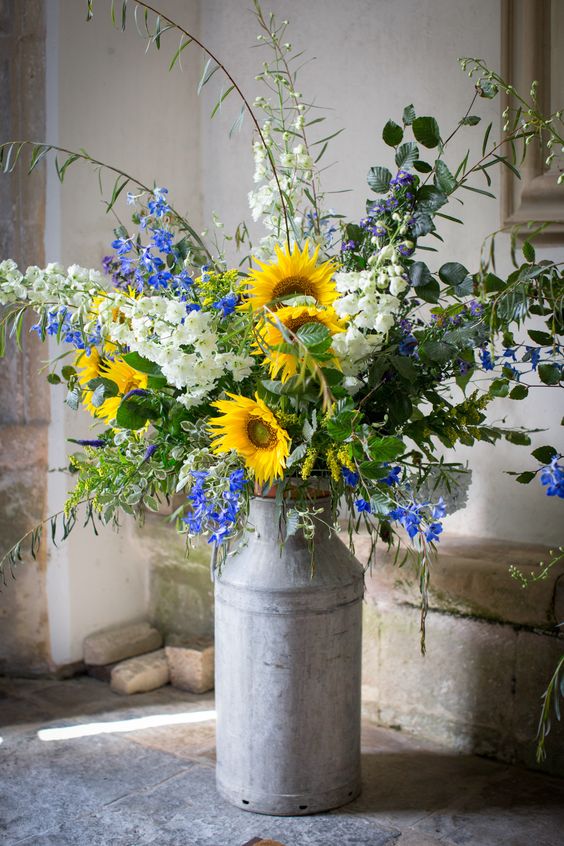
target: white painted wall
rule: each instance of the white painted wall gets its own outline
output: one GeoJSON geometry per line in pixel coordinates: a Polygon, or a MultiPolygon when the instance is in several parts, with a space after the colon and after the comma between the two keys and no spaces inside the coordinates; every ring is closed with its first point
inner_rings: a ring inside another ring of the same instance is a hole
{"type": "MultiPolygon", "coordinates": [[[[199,106],[195,92],[199,64],[194,61],[185,73],[167,73],[168,59],[153,52],[145,56],[143,43],[133,26],[124,34],[110,26],[109,3],[97,2],[95,19],[85,24],[85,3],[74,0],[47,0],[48,141],[72,149],[85,148],[93,157],[116,166],[139,178],[143,183],[174,186],[175,205],[199,221],[201,188],[199,174],[199,106]]],[[[148,561],[144,554],[142,537],[131,520],[125,520],[119,535],[109,526],[95,539],[91,529],[76,528],[66,543],[50,548],[47,582],[52,659],[58,665],[81,659],[84,635],[107,626],[145,617],[148,609],[148,561]]],[[[46,244],[47,260],[97,267],[110,248],[115,218],[106,214],[98,189],[97,174],[79,163],[70,169],[61,187],[53,170],[49,171],[46,244]]],[[[64,387],[53,387],[50,435],[50,468],[66,467],[69,437],[91,437],[92,418],[86,413],[73,413],[63,405],[64,387]]],[[[61,508],[73,483],[69,475],[55,471],[49,475],[49,509],[52,514],[61,508]]],[[[175,0],[162,6],[194,27],[198,25],[198,3],[175,0]]],[[[119,211],[127,222],[125,196],[119,211]]],[[[104,178],[111,192],[111,180],[104,178]]]]}
{"type": "MultiPolygon", "coordinates": [[[[199,227],[209,222],[212,209],[220,214],[229,232],[247,213],[246,196],[252,182],[251,132],[247,121],[241,133],[229,141],[227,133],[237,109],[233,97],[212,123],[208,119],[212,89],[199,101],[193,92],[203,61],[191,47],[183,52],[184,72],[167,73],[170,49],[144,55],[144,46],[131,26],[125,34],[111,29],[108,2],[96,1],[94,22],[85,24],[84,5],[73,0],[49,0],[50,139],[70,148],[85,147],[91,154],[139,176],[143,181],[170,187],[176,206],[188,212],[199,227]]],[[[458,68],[457,57],[476,54],[500,68],[500,0],[309,0],[272,0],[264,6],[291,20],[290,41],[318,59],[304,69],[300,90],[330,109],[326,127],[347,129],[333,143],[325,178],[326,190],[352,189],[352,193],[335,195],[333,205],[348,216],[360,217],[366,196],[365,175],[370,165],[392,162],[379,132],[388,117],[400,118],[403,106],[413,101],[419,114],[434,113],[444,133],[452,129],[472,94],[472,84],[458,68]]],[[[89,534],[77,532],[63,551],[52,555],[49,580],[53,610],[52,636],[58,662],[79,657],[81,638],[92,628],[144,613],[146,582],[131,544],[108,533],[94,543],[89,534]],[[70,619],[61,621],[62,596],[70,598],[70,619]]],[[[448,530],[533,542],[561,543],[561,504],[548,500],[537,485],[522,488],[503,475],[504,469],[526,469],[528,450],[502,445],[460,451],[473,467],[474,479],[469,508],[448,520],[448,530]]],[[[47,258],[97,265],[107,250],[113,224],[98,199],[96,178],[80,165],[72,167],[60,191],[51,178],[49,188],[47,258]]],[[[227,64],[252,99],[258,90],[254,77],[262,58],[255,45],[257,28],[246,0],[158,0],[158,5],[188,27],[194,27],[227,64]]],[[[469,194],[459,212],[467,222],[464,229],[448,223],[441,231],[447,245],[428,261],[432,268],[454,258],[475,269],[482,239],[499,225],[499,203],[469,194]]],[[[556,393],[539,388],[527,402],[499,404],[499,417],[510,411],[514,422],[534,427],[557,424],[556,393]]],[[[86,419],[67,414],[53,421],[52,464],[62,463],[65,435],[71,431],[86,433],[86,419]]],[[[455,165],[469,144],[478,149],[480,132],[473,129],[454,143],[448,161],[455,165]]],[[[480,100],[479,113],[498,128],[498,104],[480,100]]],[[[64,485],[52,483],[52,508],[64,500],[64,485]]],[[[558,429],[537,442],[556,442],[558,429]]],[[[563,249],[549,253],[564,257],[563,249]]]]}

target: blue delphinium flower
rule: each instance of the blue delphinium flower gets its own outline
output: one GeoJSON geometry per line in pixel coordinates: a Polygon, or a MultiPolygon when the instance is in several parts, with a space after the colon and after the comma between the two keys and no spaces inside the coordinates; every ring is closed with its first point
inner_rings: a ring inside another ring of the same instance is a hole
{"type": "Polygon", "coordinates": [[[526,348],[526,355],[528,359],[531,363],[532,370],[536,372],[541,356],[541,348],[528,346],[526,348]]]}
{"type": "Polygon", "coordinates": [[[168,189],[164,188],[154,188],[153,195],[154,199],[149,200],[147,204],[150,214],[158,218],[162,217],[172,210],[166,201],[166,194],[168,194],[168,189]]]}
{"type": "Polygon", "coordinates": [[[402,470],[401,466],[394,466],[390,471],[388,475],[384,479],[380,480],[385,484],[391,487],[399,482],[401,476],[402,470]]]}
{"type": "Polygon", "coordinates": [[[131,251],[132,247],[133,247],[132,238],[119,237],[110,243],[112,247],[116,250],[118,256],[121,256],[131,251]]]}
{"type": "Polygon", "coordinates": [[[240,469],[232,472],[228,479],[229,489],[223,491],[219,498],[214,498],[206,488],[206,482],[209,477],[209,471],[192,471],[191,475],[194,480],[188,499],[191,505],[191,510],[183,519],[191,533],[198,534],[209,531],[210,535],[208,542],[218,545],[229,538],[237,519],[241,504],[240,497],[241,493],[248,481],[244,476],[244,471],[240,469]]]}
{"type": "Polygon", "coordinates": [[[348,467],[344,466],[341,469],[342,476],[347,485],[354,488],[358,483],[359,479],[359,474],[351,470],[348,467]]]}
{"type": "Polygon", "coordinates": [[[173,279],[173,275],[167,270],[159,270],[147,277],[147,284],[157,290],[167,288],[169,282],[173,279]]]}
{"type": "Polygon", "coordinates": [[[447,510],[445,502],[443,498],[444,497],[440,497],[437,503],[433,507],[432,511],[432,515],[433,519],[441,519],[446,516],[447,510]]]}
{"type": "Polygon", "coordinates": [[[559,464],[559,459],[556,455],[549,464],[544,467],[540,475],[540,484],[546,487],[546,496],[555,496],[559,498],[564,498],[564,466],[559,464]]]}
{"type": "Polygon", "coordinates": [[[494,362],[492,358],[491,353],[486,349],[481,349],[479,354],[480,360],[483,370],[490,371],[494,369],[494,362]]]}
{"type": "Polygon", "coordinates": [[[172,251],[172,245],[174,238],[174,233],[161,228],[152,229],[153,234],[152,239],[154,245],[161,253],[170,254],[172,251]]]}
{"type": "Polygon", "coordinates": [[[238,295],[232,292],[212,303],[213,307],[222,312],[222,316],[224,317],[234,312],[238,302],[238,295]]]}
{"type": "Polygon", "coordinates": [[[442,524],[438,521],[434,522],[430,525],[425,533],[426,540],[430,543],[439,540],[439,536],[443,530],[442,524]]]}
{"type": "Polygon", "coordinates": [[[355,505],[359,513],[367,512],[365,513],[371,513],[371,508],[370,503],[360,496],[359,498],[355,500],[355,505]]]}

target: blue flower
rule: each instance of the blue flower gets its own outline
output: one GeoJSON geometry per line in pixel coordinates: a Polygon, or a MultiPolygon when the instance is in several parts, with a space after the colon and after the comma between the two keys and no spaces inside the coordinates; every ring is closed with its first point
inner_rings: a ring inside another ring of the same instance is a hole
{"type": "Polygon", "coordinates": [[[248,484],[248,480],[245,478],[243,469],[239,469],[232,472],[229,477],[230,485],[230,492],[235,493],[243,490],[245,485],[248,484]]]}
{"type": "Polygon", "coordinates": [[[365,512],[367,513],[371,513],[371,508],[370,503],[360,496],[355,502],[355,505],[359,513],[365,512]]]}
{"type": "Polygon", "coordinates": [[[154,188],[153,195],[154,199],[149,200],[147,205],[150,213],[158,218],[162,217],[172,210],[167,203],[165,198],[168,193],[168,189],[164,188],[154,188]]]}
{"type": "Polygon", "coordinates": [[[380,480],[385,484],[389,486],[393,486],[399,482],[401,476],[402,470],[401,466],[395,466],[384,479],[380,480]]]}
{"type": "Polygon", "coordinates": [[[73,441],[75,443],[81,446],[88,447],[97,448],[101,448],[106,446],[106,441],[99,439],[89,440],[91,439],[78,439],[73,441]]]}
{"type": "Polygon", "coordinates": [[[132,247],[132,238],[119,237],[111,242],[111,246],[116,250],[118,256],[123,255],[131,251],[132,247]]]}
{"type": "Polygon", "coordinates": [[[503,357],[511,360],[516,361],[516,350],[512,348],[506,348],[503,353],[503,357]]]}
{"type": "Polygon", "coordinates": [[[359,474],[351,470],[348,467],[344,466],[341,468],[341,472],[346,484],[354,488],[358,484],[359,478],[359,474]]]}
{"type": "Polygon", "coordinates": [[[155,228],[151,230],[153,233],[152,240],[154,245],[163,253],[168,254],[172,252],[172,243],[174,239],[174,233],[164,229],[155,228]]]}
{"type": "Polygon", "coordinates": [[[541,348],[537,347],[526,346],[526,357],[530,360],[533,371],[536,371],[541,357],[541,348]]]}
{"type": "Polygon", "coordinates": [[[546,496],[555,496],[559,498],[564,498],[564,467],[558,463],[559,459],[556,455],[549,464],[544,467],[540,475],[540,481],[541,485],[546,487],[546,496]]]}
{"type": "Polygon", "coordinates": [[[480,360],[482,367],[485,371],[490,371],[494,369],[494,362],[490,353],[487,349],[481,349],[479,354],[480,360]]]}
{"type": "Polygon", "coordinates": [[[173,277],[171,272],[167,270],[158,270],[158,271],[150,275],[147,280],[147,284],[152,287],[158,290],[166,288],[173,277]]]}
{"type": "Polygon", "coordinates": [[[418,342],[416,338],[411,333],[401,340],[398,347],[399,354],[403,356],[416,356],[418,348],[418,342]]]}
{"type": "Polygon", "coordinates": [[[447,509],[443,497],[440,497],[437,503],[433,507],[432,511],[432,515],[433,519],[440,519],[447,515],[447,509]]]}
{"type": "Polygon", "coordinates": [[[439,536],[442,532],[443,528],[441,523],[437,521],[432,523],[428,528],[425,534],[426,540],[430,543],[439,540],[439,536]]]}
{"type": "Polygon", "coordinates": [[[348,240],[344,242],[343,242],[341,246],[341,251],[344,252],[354,250],[356,246],[355,242],[352,240],[348,240]]]}
{"type": "Polygon", "coordinates": [[[220,299],[212,303],[213,307],[222,312],[222,316],[224,317],[234,312],[238,302],[238,295],[234,293],[230,293],[220,299]]]}

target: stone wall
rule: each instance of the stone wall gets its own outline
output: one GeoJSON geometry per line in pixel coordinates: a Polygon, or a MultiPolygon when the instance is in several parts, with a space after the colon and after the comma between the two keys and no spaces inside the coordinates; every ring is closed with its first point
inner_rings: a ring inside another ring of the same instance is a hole
{"type": "MultiPolygon", "coordinates": [[[[37,338],[29,333],[29,322],[22,331],[22,351],[17,351],[12,344],[0,369],[0,547],[3,552],[46,516],[47,458],[47,438],[50,413],[48,388],[44,376],[37,372],[45,355],[37,338]]],[[[43,138],[45,129],[44,89],[45,85],[45,33],[42,0],[0,0],[0,112],[3,139],[43,138]]],[[[36,673],[49,670],[49,651],[45,581],[46,554],[43,548],[36,561],[28,561],[16,570],[17,585],[12,584],[9,568],[0,600],[0,672],[36,673]]],[[[2,175],[0,182],[0,256],[13,258],[23,266],[44,262],[43,237],[45,201],[45,176],[43,164],[30,177],[22,160],[11,175],[2,175]]]]}
{"type": "MultiPolygon", "coordinates": [[[[426,655],[420,654],[420,598],[413,565],[407,562],[401,567],[382,549],[367,576],[367,592],[364,610],[363,705],[366,715],[384,725],[410,730],[456,749],[534,766],[537,728],[542,696],[564,650],[564,637],[557,625],[561,620],[564,601],[564,562],[553,568],[546,577],[524,588],[508,574],[510,565],[516,565],[528,576],[541,574],[540,562],[549,560],[546,547],[451,537],[441,542],[438,558],[432,567],[428,614],[426,622],[426,655]]],[[[541,769],[564,775],[564,725],[555,719],[546,745],[548,756],[541,769]]],[[[361,536],[356,543],[358,556],[365,560],[369,544],[361,536]]]]}

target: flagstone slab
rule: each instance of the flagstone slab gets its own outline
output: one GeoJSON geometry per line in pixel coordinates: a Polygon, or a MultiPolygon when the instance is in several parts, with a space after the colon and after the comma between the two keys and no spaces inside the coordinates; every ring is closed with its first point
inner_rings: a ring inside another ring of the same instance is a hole
{"type": "Polygon", "coordinates": [[[162,644],[162,637],[159,631],[147,622],[137,622],[122,626],[109,628],[91,634],[85,638],[83,648],[85,665],[106,665],[158,649],[162,644]]]}

